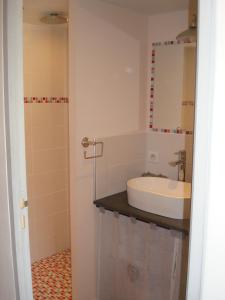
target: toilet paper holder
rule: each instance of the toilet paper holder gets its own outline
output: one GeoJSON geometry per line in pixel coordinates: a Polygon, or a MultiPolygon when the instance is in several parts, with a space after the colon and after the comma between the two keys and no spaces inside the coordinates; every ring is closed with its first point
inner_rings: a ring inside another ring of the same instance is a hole
{"type": "Polygon", "coordinates": [[[89,146],[93,146],[94,148],[94,152],[95,154],[91,156],[88,156],[87,151],[88,150],[84,150],[83,155],[84,153],[84,159],[94,159],[99,158],[103,156],[104,144],[102,141],[96,141],[96,139],[91,140],[87,137],[83,137],[81,143],[81,144],[85,149],[89,147],[89,146]],[[96,154],[96,146],[99,145],[101,146],[100,150],[100,154],[96,154]]]}

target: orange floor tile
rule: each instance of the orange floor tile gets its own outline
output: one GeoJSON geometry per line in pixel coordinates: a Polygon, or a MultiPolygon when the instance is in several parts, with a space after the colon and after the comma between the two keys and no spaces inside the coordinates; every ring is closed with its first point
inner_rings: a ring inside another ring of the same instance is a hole
{"type": "Polygon", "coordinates": [[[71,270],[71,255],[70,250],[65,250],[49,257],[41,260],[32,264],[32,272],[33,288],[34,300],[71,300],[72,298],[71,270]]]}

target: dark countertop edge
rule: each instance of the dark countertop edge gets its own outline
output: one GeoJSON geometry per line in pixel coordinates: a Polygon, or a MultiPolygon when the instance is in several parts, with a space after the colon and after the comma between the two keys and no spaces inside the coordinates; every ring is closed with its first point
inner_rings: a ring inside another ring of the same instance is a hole
{"type": "Polygon", "coordinates": [[[133,218],[140,221],[147,223],[152,223],[160,227],[170,230],[174,230],[179,231],[187,235],[189,234],[190,220],[181,220],[169,218],[154,214],[143,211],[135,208],[129,205],[127,197],[127,191],[108,196],[98,200],[95,200],[94,203],[98,208],[104,208],[104,209],[112,212],[116,212],[122,215],[133,218]]]}

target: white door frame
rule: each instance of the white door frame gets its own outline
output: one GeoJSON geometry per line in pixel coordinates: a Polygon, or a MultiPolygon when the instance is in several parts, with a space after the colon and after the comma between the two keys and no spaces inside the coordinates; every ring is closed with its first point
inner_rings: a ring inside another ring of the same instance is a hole
{"type": "Polygon", "coordinates": [[[192,210],[190,241],[190,251],[187,296],[187,300],[222,300],[225,296],[225,286],[224,282],[225,274],[225,219],[224,215],[225,209],[224,184],[225,160],[225,140],[224,136],[225,128],[225,39],[225,0],[199,0],[199,30],[197,84],[197,93],[195,135],[192,210]]]}
{"type": "MultiPolygon", "coordinates": [[[[220,280],[224,275],[225,268],[218,269],[219,264],[224,264],[225,258],[225,244],[223,236],[225,225],[223,179],[225,167],[225,140],[222,136],[218,138],[218,134],[224,127],[224,117],[221,111],[225,109],[224,105],[225,51],[225,9],[224,0],[199,0],[199,22],[198,75],[195,140],[192,222],[187,296],[187,300],[213,299],[220,300],[225,294],[225,285],[220,280]],[[209,270],[213,266],[217,267],[216,274],[209,270]]],[[[21,210],[19,206],[20,199],[27,197],[26,189],[24,127],[22,53],[23,42],[22,37],[22,0],[0,0],[0,9],[4,5],[4,14],[5,18],[4,27],[5,62],[4,75],[4,96],[2,92],[3,80],[1,63],[0,76],[0,133],[3,140],[0,149],[1,176],[0,181],[1,199],[0,206],[1,226],[0,230],[2,247],[0,261],[5,278],[1,278],[0,293],[1,298],[7,300],[17,299],[24,300],[32,300],[32,295],[28,227],[21,231],[20,224],[20,219],[23,214],[27,220],[27,209],[21,210]]],[[[2,9],[0,15],[0,21],[2,24],[2,9]]],[[[0,61],[2,56],[0,48],[0,61]]],[[[0,47],[2,42],[0,36],[0,47]]]]}
{"type": "MultiPolygon", "coordinates": [[[[15,300],[13,299],[28,300],[33,300],[32,289],[31,270],[29,244],[28,215],[28,209],[20,207],[22,199],[27,199],[26,171],[25,158],[24,116],[23,87],[23,43],[22,0],[0,0],[3,5],[3,27],[4,77],[1,81],[1,84],[4,79],[4,97],[1,97],[1,104],[5,115],[4,142],[7,152],[1,158],[1,166],[5,164],[7,154],[7,164],[5,172],[5,180],[7,184],[8,197],[4,200],[8,202],[5,208],[5,216],[10,218],[11,255],[10,255],[14,278],[11,277],[11,287],[14,292],[14,297],[2,298],[0,299],[15,300]],[[25,223],[25,228],[22,227],[23,220],[25,223]]],[[[0,244],[4,244],[4,239],[0,244]]]]}
{"type": "Polygon", "coordinates": [[[10,213],[9,200],[8,179],[7,160],[6,137],[5,111],[4,92],[4,73],[3,46],[3,0],[0,0],[0,140],[1,138],[0,147],[0,213],[0,239],[1,243],[0,252],[0,269],[2,273],[0,283],[0,299],[15,299],[18,292],[18,287],[16,279],[17,275],[14,265],[14,246],[12,238],[11,217],[10,213]]]}

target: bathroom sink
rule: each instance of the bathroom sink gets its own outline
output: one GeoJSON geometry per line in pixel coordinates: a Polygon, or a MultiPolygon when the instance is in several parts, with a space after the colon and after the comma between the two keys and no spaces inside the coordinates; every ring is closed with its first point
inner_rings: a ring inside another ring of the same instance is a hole
{"type": "Polygon", "coordinates": [[[191,194],[191,184],[186,182],[177,181],[164,178],[154,177],[141,177],[128,180],[127,185],[128,201],[129,205],[141,210],[163,216],[176,219],[186,219],[190,218],[191,194]]]}

